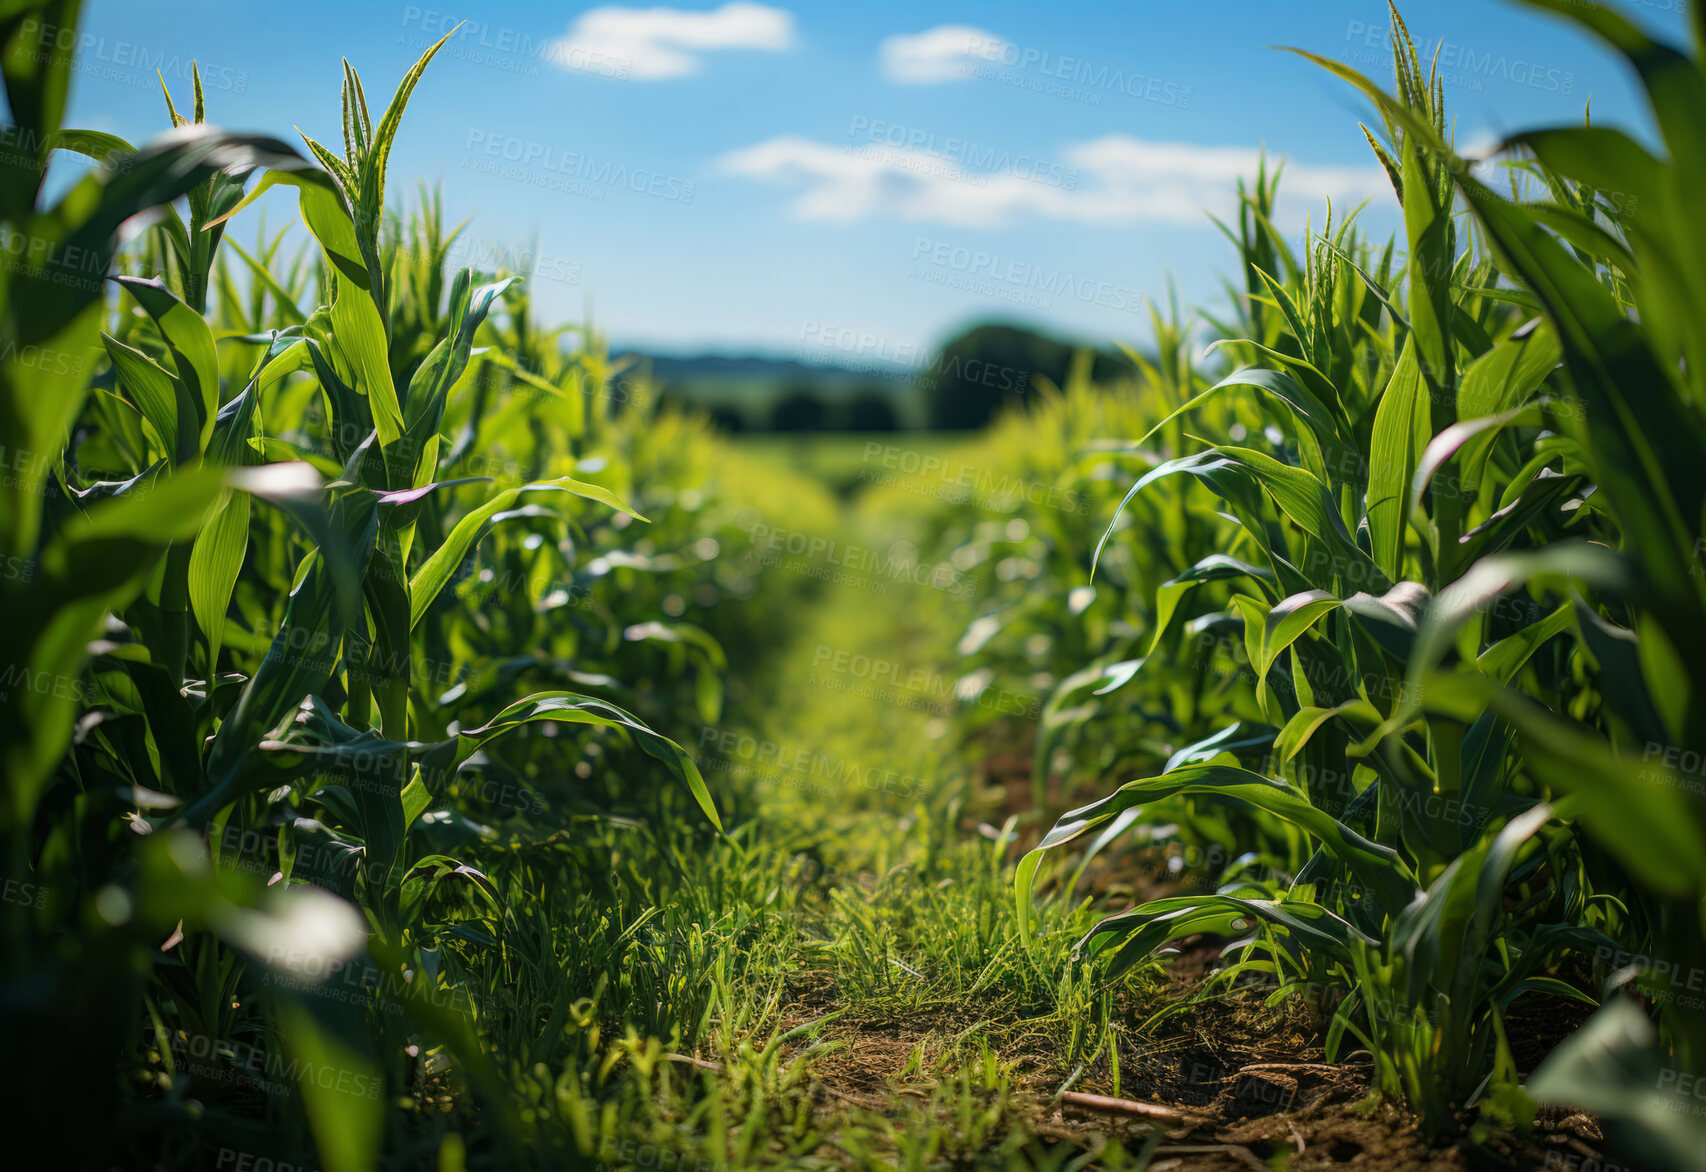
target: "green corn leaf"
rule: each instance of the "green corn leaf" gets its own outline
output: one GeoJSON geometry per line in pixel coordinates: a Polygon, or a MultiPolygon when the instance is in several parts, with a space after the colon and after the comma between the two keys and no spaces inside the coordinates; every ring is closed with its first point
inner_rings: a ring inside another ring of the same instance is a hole
{"type": "Polygon", "coordinates": [[[1569,629],[1572,609],[1567,603],[1537,622],[1530,623],[1495,643],[1475,658],[1476,667],[1489,678],[1502,683],[1510,683],[1539,647],[1552,637],[1569,629]]]}
{"type": "Polygon", "coordinates": [[[1506,790],[1506,767],[1509,756],[1515,745],[1515,734],[1509,722],[1496,712],[1486,711],[1476,719],[1464,738],[1461,750],[1461,800],[1463,808],[1476,813],[1476,817],[1460,824],[1460,847],[1467,851],[1481,835],[1482,815],[1498,808],[1506,790]]]}
{"type": "Polygon", "coordinates": [[[1404,540],[1408,525],[1408,487],[1432,433],[1427,381],[1423,379],[1413,341],[1407,343],[1377,408],[1368,464],[1367,513],[1372,544],[1372,558],[1391,580],[1402,577],[1404,540]]]}
{"type": "Polygon", "coordinates": [[[568,724],[583,724],[625,730],[645,753],[664,763],[676,777],[685,784],[712,825],[721,831],[722,825],[700,771],[691,757],[676,743],[660,735],[626,711],[602,699],[569,692],[537,693],[509,706],[483,726],[464,731],[429,754],[422,767],[438,778],[446,775],[486,743],[533,722],[546,721],[568,724]]]}
{"type": "Polygon", "coordinates": [[[370,493],[349,490],[333,500],[323,527],[320,550],[311,555],[286,607],[284,619],[260,665],[220,727],[209,750],[207,770],[211,787],[185,815],[186,821],[195,826],[242,792],[250,777],[253,754],[265,737],[292,716],[305,697],[322,689],[337,665],[343,633],[353,621],[356,605],[344,583],[351,568],[359,582],[377,534],[376,502],[370,493]]]}
{"type": "Polygon", "coordinates": [[[404,435],[404,423],[389,364],[389,355],[384,322],[371,297],[359,291],[339,274],[340,289],[331,306],[330,319],[333,338],[353,373],[355,389],[367,400],[382,449],[397,443],[404,435]]]}
{"type": "Polygon", "coordinates": [[[360,183],[357,210],[367,223],[377,226],[384,207],[384,187],[389,155],[405,109],[413,91],[431,60],[457,30],[452,30],[428,48],[403,78],[379,123],[373,130],[360,171],[360,183]]]}
{"type": "Polygon", "coordinates": [[[1354,938],[1372,946],[1376,941],[1328,909],[1312,903],[1245,899],[1223,895],[1196,897],[1173,897],[1156,900],[1101,921],[1078,943],[1078,949],[1093,957],[1118,948],[1103,970],[1103,979],[1111,981],[1169,941],[1197,933],[1232,935],[1246,933],[1258,923],[1277,929],[1306,951],[1349,964],[1349,944],[1354,938]]]}
{"type": "Polygon", "coordinates": [[[1276,604],[1267,614],[1263,633],[1259,666],[1259,677],[1266,677],[1275,660],[1324,616],[1339,608],[1341,601],[1325,591],[1313,590],[1290,596],[1276,604]]]}
{"type": "Polygon", "coordinates": [[[1429,593],[1421,584],[1411,581],[1401,581],[1380,596],[1359,592],[1344,600],[1343,606],[1355,619],[1358,627],[1372,638],[1396,662],[1407,662],[1412,652],[1420,618],[1431,600],[1429,593]]]}
{"type": "Polygon", "coordinates": [[[1596,262],[1612,266],[1626,273],[1636,273],[1637,263],[1627,247],[1586,214],[1553,203],[1524,202],[1516,205],[1528,218],[1548,229],[1580,252],[1594,258],[1596,262]]]}
{"type": "Polygon", "coordinates": [[[1625,192],[1650,205],[1657,201],[1662,187],[1660,162],[1647,150],[1622,130],[1604,126],[1581,126],[1525,132],[1514,136],[1501,145],[1501,151],[1521,147],[1532,151],[1549,169],[1605,192],[1625,192]]]}
{"type": "Polygon", "coordinates": [[[720,669],[727,665],[727,657],[720,643],[705,629],[690,623],[652,621],[630,626],[624,630],[624,639],[631,642],[654,641],[692,646],[699,650],[709,664],[720,669]]]}
{"type": "Polygon", "coordinates": [[[195,412],[189,421],[184,418],[180,409],[179,428],[192,423],[198,453],[205,450],[220,404],[220,386],[217,355],[212,332],[203,318],[179,299],[159,281],[119,275],[115,279],[151,317],[159,328],[176,365],[176,374],[185,389],[187,400],[195,412]]]}
{"type": "Polygon", "coordinates": [[[382,730],[395,740],[407,736],[407,700],[411,669],[410,610],[407,584],[394,556],[395,539],[388,537],[386,542],[375,549],[363,578],[363,590],[368,618],[373,628],[371,646],[375,659],[370,661],[367,681],[379,703],[382,730]]]}
{"type": "Polygon", "coordinates": [[[1647,888],[1669,895],[1693,897],[1706,889],[1706,828],[1694,814],[1686,782],[1662,762],[1620,755],[1606,741],[1580,725],[1547,712],[1532,701],[1474,672],[1434,672],[1421,680],[1417,692],[1426,708],[1468,723],[1490,708],[1510,721],[1523,747],[1525,772],[1543,783],[1581,799],[1581,823],[1590,835],[1599,839],[1647,888]]]}
{"type": "Polygon", "coordinates": [[[247,495],[226,490],[215,505],[213,513],[196,538],[189,562],[188,589],[192,612],[209,645],[209,669],[217,665],[223,640],[227,609],[248,548],[251,502],[247,495]]]}
{"type": "Polygon", "coordinates": [[[274,276],[268,266],[257,260],[234,241],[228,241],[227,245],[243,260],[253,277],[274,295],[274,303],[278,311],[289,324],[301,325],[307,320],[296,304],[296,298],[274,276]]]}
{"type": "Polygon", "coordinates": [[[1170,772],[1185,765],[1206,763],[1223,754],[1230,754],[1237,758],[1248,758],[1261,755],[1271,748],[1278,748],[1276,730],[1271,726],[1250,722],[1235,722],[1215,734],[1177,750],[1169,757],[1164,772],[1170,772]]]}
{"type": "Polygon", "coordinates": [[[421,457],[442,424],[445,404],[452,387],[466,370],[475,334],[485,321],[495,300],[519,278],[507,278],[469,291],[473,270],[459,270],[450,295],[449,329],[446,337],[433,348],[411,378],[403,405],[407,441],[404,456],[414,455],[418,461],[410,471],[410,483],[418,485],[431,479],[435,468],[421,457]]]}
{"type": "Polygon", "coordinates": [[[1403,207],[1409,251],[1409,291],[1408,304],[1415,358],[1433,407],[1430,418],[1441,420],[1442,425],[1453,422],[1451,401],[1440,392],[1457,385],[1453,331],[1454,313],[1450,285],[1455,256],[1455,240],[1447,195],[1442,202],[1439,186],[1423,157],[1424,141],[1407,135],[1404,145],[1402,163],[1404,179],[1403,207]]]}
{"type": "Polygon", "coordinates": [[[121,161],[121,157],[137,154],[136,148],[124,139],[110,133],[87,129],[61,129],[49,136],[47,150],[68,150],[105,164],[112,165],[121,161]]]}
{"type": "Polygon", "coordinates": [[[1179,605],[1190,591],[1199,584],[1247,576],[1261,582],[1271,581],[1274,576],[1272,571],[1249,564],[1225,554],[1213,554],[1203,558],[1183,573],[1163,583],[1157,591],[1155,605],[1156,617],[1148,654],[1153,655],[1170,625],[1179,605]]]}
{"type": "Polygon", "coordinates": [[[1525,402],[1558,366],[1562,356],[1557,332],[1544,321],[1537,320],[1517,335],[1500,342],[1465,368],[1456,399],[1457,419],[1468,420],[1502,414],[1525,402]]]}
{"type": "Polygon", "coordinates": [[[462,562],[479,543],[499,515],[513,508],[524,494],[562,491],[593,500],[635,517],[640,516],[613,495],[608,489],[566,477],[501,491],[480,507],[459,520],[440,546],[425,561],[410,579],[411,629],[417,626],[432,602],[448,583],[462,562]]]}
{"type": "MultiPolygon", "coordinates": [[[[1563,351],[1558,344],[1558,332],[1543,321],[1536,321],[1512,338],[1507,338],[1464,368],[1464,378],[1457,388],[1457,419],[1468,420],[1504,413],[1530,398],[1563,359],[1563,351]]],[[[1479,469],[1479,461],[1470,461],[1465,473],[1479,469]]]]}
{"type": "Polygon", "coordinates": [[[1550,521],[1553,532],[1560,528],[1561,514],[1583,489],[1590,487],[1583,476],[1561,474],[1542,467],[1526,484],[1522,484],[1514,499],[1493,513],[1488,519],[1462,535],[1458,543],[1460,555],[1467,559],[1477,559],[1499,552],[1520,538],[1530,527],[1550,521]]]}
{"type": "MultiPolygon", "coordinates": [[[[108,614],[122,609],[142,588],[166,548],[195,534],[221,488],[220,476],[212,470],[191,470],[167,476],[152,475],[132,490],[78,514],[56,532],[41,553],[37,572],[26,590],[13,594],[6,629],[0,636],[0,659],[10,672],[26,671],[32,680],[75,681],[108,614]]],[[[18,689],[0,709],[0,748],[8,783],[0,817],[12,829],[27,826],[43,787],[69,744],[81,692],[51,685],[18,689]]]]}
{"type": "MultiPolygon", "coordinates": [[[[1538,1102],[1591,1111],[1604,1122],[1611,1148],[1623,1162],[1656,1172],[1684,1172],[1696,1168],[1704,1137],[1693,1099],[1682,1091],[1681,1071],[1667,1063],[1652,1023],[1633,1001],[1621,998],[1602,1008],[1578,1031],[1562,1041],[1530,1078],[1525,1089],[1538,1102]]],[[[1691,1084],[1699,1073],[1688,1072],[1691,1084]]]]}
{"type": "Polygon", "coordinates": [[[223,224],[274,187],[281,184],[297,188],[300,215],[333,269],[359,289],[370,291],[372,280],[358,243],[350,211],[344,204],[338,186],[326,172],[303,164],[292,169],[268,171],[248,194],[213,223],[223,224]]]}
{"type": "Polygon", "coordinates": [[[166,455],[175,468],[193,461],[200,452],[197,418],[199,404],[190,400],[188,384],[141,352],[104,333],[101,339],[123,386],[145,418],[151,423],[165,445],[166,455]],[[180,417],[188,426],[179,427],[180,417]]]}
{"type": "MultiPolygon", "coordinates": [[[[1474,1004],[1487,944],[1502,910],[1505,889],[1518,849],[1554,815],[1551,807],[1541,803],[1512,819],[1494,838],[1484,840],[1452,862],[1422,897],[1403,911],[1392,930],[1390,948],[1405,959],[1406,1003],[1425,1006],[1430,985],[1447,992],[1449,1011],[1462,1015],[1474,1004]]],[[[1445,1028],[1464,1029],[1466,1021],[1452,1021],[1445,1028]]]]}
{"type": "MultiPolygon", "coordinates": [[[[28,208],[31,195],[37,190],[45,165],[45,150],[36,150],[60,126],[65,110],[74,58],[70,51],[42,52],[37,44],[43,20],[52,28],[75,27],[77,11],[75,3],[62,2],[35,6],[38,23],[6,32],[5,82],[10,123],[19,128],[19,141],[31,145],[4,162],[6,182],[0,185],[0,205],[7,223],[18,223],[28,208]]],[[[20,6],[14,10],[18,19],[33,10],[20,6]]]]}
{"type": "Polygon", "coordinates": [[[1231,504],[1253,517],[1259,510],[1259,497],[1246,477],[1236,474],[1237,465],[1212,450],[1170,460],[1153,468],[1132,485],[1117,507],[1094,552],[1091,569],[1093,580],[1101,556],[1118,523],[1119,518],[1134,499],[1147,487],[1166,477],[1182,472],[1201,478],[1231,504]]]}
{"type": "Polygon", "coordinates": [[[1241,800],[1282,820],[1293,823],[1321,840],[1324,847],[1352,871],[1381,908],[1392,914],[1408,904],[1417,888],[1404,863],[1391,848],[1369,841],[1312,805],[1307,797],[1290,784],[1226,765],[1188,765],[1151,779],[1128,782],[1106,798],[1064,814],[1038,846],[1021,860],[1015,884],[1022,930],[1030,923],[1030,887],[1043,852],[1071,841],[1130,808],[1172,796],[1186,794],[1212,794],[1241,800]]]}
{"type": "Polygon", "coordinates": [[[1671,737],[1651,695],[1641,663],[1641,652],[1636,632],[1605,619],[1576,592],[1567,610],[1575,619],[1576,631],[1598,665],[1604,682],[1603,690],[1607,704],[1621,716],[1639,739],[1648,744],[1670,744],[1671,737]]]}
{"type": "Polygon", "coordinates": [[[1474,497],[1487,467],[1486,450],[1504,428],[1511,426],[1535,426],[1543,420],[1538,406],[1527,406],[1452,424],[1430,440],[1417,463],[1409,488],[1407,506],[1411,513],[1417,508],[1434,477],[1452,458],[1461,455],[1456,489],[1466,497],[1474,497]]]}
{"type": "MultiPolygon", "coordinates": [[[[1458,183],[1505,262],[1540,298],[1558,332],[1572,385],[1594,423],[1585,436],[1600,488],[1614,507],[1631,551],[1660,592],[1693,596],[1694,585],[1683,580],[1692,552],[1691,521],[1706,512],[1706,470],[1696,456],[1703,444],[1698,421],[1682,411],[1680,395],[1656,390],[1672,383],[1643,337],[1639,326],[1625,315],[1608,292],[1553,237],[1469,176],[1459,176],[1458,183]]],[[[1694,638],[1706,640],[1706,632],[1695,631],[1694,638]]]]}
{"type": "Polygon", "coordinates": [[[368,1088],[383,1089],[384,1079],[379,1067],[347,1034],[325,1025],[302,999],[286,997],[278,1008],[280,1036],[294,1061],[293,1068],[301,1070],[297,1083],[321,1160],[328,1172],[368,1172],[377,1167],[384,1134],[384,1103],[382,1095],[370,1094],[368,1088]]]}
{"type": "Polygon", "coordinates": [[[1572,542],[1533,552],[1499,554],[1477,562],[1463,576],[1435,597],[1423,620],[1409,668],[1410,683],[1418,684],[1422,676],[1444,661],[1465,625],[1491,608],[1497,600],[1513,590],[1537,581],[1583,583],[1613,595],[1627,592],[1634,586],[1628,564],[1621,556],[1601,546],[1572,542]]]}
{"type": "Polygon", "coordinates": [[[1706,107],[1706,78],[1695,61],[1673,47],[1653,40],[1634,23],[1608,6],[1571,4],[1568,0],[1522,0],[1524,4],[1562,16],[1585,28],[1623,55],[1639,74],[1672,157],[1684,175],[1697,181],[1706,170],[1706,142],[1701,136],[1697,113],[1706,107]]]}

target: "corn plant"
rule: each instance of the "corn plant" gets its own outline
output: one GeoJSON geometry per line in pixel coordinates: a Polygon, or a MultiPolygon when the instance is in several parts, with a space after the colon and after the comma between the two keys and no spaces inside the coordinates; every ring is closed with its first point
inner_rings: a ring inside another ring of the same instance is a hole
{"type": "MultiPolygon", "coordinates": [[[[188,120],[165,93],[168,135],[139,149],[105,134],[59,129],[69,56],[38,54],[28,20],[70,21],[75,6],[47,4],[6,21],[4,63],[15,137],[33,152],[7,161],[5,225],[42,241],[41,263],[3,273],[5,336],[60,360],[4,364],[4,446],[31,456],[6,483],[8,680],[24,684],[1,707],[9,874],[33,876],[43,899],[5,908],[7,1023],[39,1053],[128,1053],[151,1077],[152,1128],[242,1132],[241,1090],[295,1083],[299,1107],[275,1106],[306,1126],[326,1168],[371,1167],[396,1093],[420,1080],[429,1052],[447,1053],[506,1137],[511,1105],[472,1016],[444,1010],[460,949],[504,951],[503,935],[521,930],[507,892],[469,859],[493,851],[496,831],[466,816],[472,779],[506,769],[523,794],[550,787],[570,745],[610,773],[609,790],[644,793],[648,761],[676,779],[713,830],[719,815],[689,754],[612,699],[630,672],[655,711],[670,705],[648,682],[671,673],[638,653],[648,642],[698,656],[688,701],[707,722],[718,715],[725,658],[716,638],[691,622],[661,623],[636,593],[626,617],[552,596],[575,586],[588,547],[615,559],[646,520],[594,474],[672,509],[685,488],[657,489],[652,478],[701,473],[690,423],[664,418],[698,467],[634,466],[631,434],[653,425],[638,413],[609,428],[606,454],[588,448],[583,374],[608,362],[594,353],[569,363],[535,336],[515,277],[444,271],[449,237],[430,198],[411,226],[385,208],[386,163],[408,99],[442,41],[424,53],[375,122],[354,68],[344,68],[342,155],[306,138],[307,159],[276,139],[210,131],[198,74],[188,120]],[[316,254],[291,260],[263,230],[253,251],[222,247],[226,225],[265,189],[292,186],[316,254]],[[53,207],[34,197],[50,150],[96,155],[101,165],[53,207]],[[559,687],[514,699],[513,638],[543,650],[527,667],[559,687]],[[497,625],[476,588],[494,565],[515,627],[497,625]],[[153,210],[153,226],[121,257],[119,226],[153,210]],[[355,999],[325,985],[337,970],[364,974],[355,999]],[[101,297],[111,267],[119,301],[101,297]]],[[[89,1162],[110,1161],[117,1125],[78,1136],[89,1162]]],[[[26,1109],[48,1110],[37,1071],[5,1088],[26,1109]]],[[[117,1079],[95,1096],[103,1118],[120,1118],[117,1079]]],[[[675,521],[673,540],[694,547],[696,517],[675,521]]]]}
{"type": "MultiPolygon", "coordinates": [[[[1201,485],[1214,500],[1216,572],[1160,588],[1149,655],[1127,679],[1184,665],[1216,677],[1236,724],[1191,723],[1162,770],[1063,816],[1018,871],[1021,920],[1044,852],[1101,830],[1096,850],[1146,811],[1232,802],[1257,810],[1280,857],[1301,832],[1310,850],[1280,881],[1157,901],[1104,920],[1081,944],[1116,973],[1191,932],[1243,936],[1229,971],[1268,971],[1286,991],[1326,979],[1338,986],[1328,1050],[1355,1036],[1374,1056],[1380,1089],[1407,1099],[1434,1133],[1453,1132],[1471,1102],[1506,1111],[1513,1074],[1502,1018],[1513,999],[1538,992],[1596,1003],[1605,991],[1560,980],[1564,958],[1654,954],[1681,968],[1699,965],[1702,824],[1697,798],[1652,747],[1693,746],[1702,598],[1691,535],[1700,517],[1696,266],[1681,196],[1700,147],[1700,59],[1657,44],[1606,10],[1534,0],[1581,23],[1627,56],[1647,84],[1671,158],[1661,161],[1618,132],[1592,126],[1517,137],[1508,195],[1499,193],[1453,148],[1440,85],[1393,11],[1394,94],[1330,59],[1311,59],[1355,85],[1380,111],[1382,134],[1364,130],[1404,212],[1403,248],[1372,249],[1343,221],[1310,236],[1298,261],[1273,229],[1268,178],[1243,193],[1238,233],[1246,278],[1222,350],[1243,365],[1154,423],[1136,447],[1188,419],[1194,430],[1131,487],[1096,555],[1115,565],[1151,557],[1122,513],[1149,499],[1205,511],[1180,481],[1201,485]]],[[[1563,1055],[1534,1088],[1640,1121],[1642,1154],[1681,1167],[1686,1123],[1638,1100],[1632,1074],[1591,1088],[1563,1055]]],[[[1699,1069],[1698,1016],[1673,1003],[1660,1011],[1658,1048],[1617,1009],[1622,1055],[1631,1064],[1699,1069]]]]}

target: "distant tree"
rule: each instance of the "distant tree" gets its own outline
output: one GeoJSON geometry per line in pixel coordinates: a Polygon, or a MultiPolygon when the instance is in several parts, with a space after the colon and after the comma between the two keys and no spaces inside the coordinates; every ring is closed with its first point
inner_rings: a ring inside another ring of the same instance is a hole
{"type": "Polygon", "coordinates": [[[726,434],[736,434],[746,430],[746,421],[744,415],[736,408],[726,404],[716,404],[709,408],[708,414],[713,428],[726,434]]]}
{"type": "MultiPolygon", "coordinates": [[[[653,413],[679,412],[691,409],[692,403],[675,388],[666,386],[658,389],[651,397],[653,413]]],[[[615,417],[620,403],[613,397],[603,397],[604,407],[602,413],[608,417],[615,417]]]]}
{"type": "Polygon", "coordinates": [[[845,408],[845,426],[848,431],[861,432],[892,431],[899,428],[899,420],[889,395],[878,389],[871,388],[860,391],[849,400],[845,408]]]}
{"type": "MultiPolygon", "coordinates": [[[[993,324],[977,326],[947,341],[921,377],[930,428],[969,429],[986,426],[1000,410],[1025,404],[1035,396],[1033,380],[1038,374],[1058,385],[1065,381],[1078,346],[1020,326],[993,324]]],[[[1110,378],[1121,369],[1121,359],[1112,353],[1097,351],[1092,364],[1092,378],[1099,380],[1110,378]]]]}
{"type": "Polygon", "coordinates": [[[773,405],[770,415],[770,430],[781,432],[822,430],[825,425],[826,412],[822,400],[810,390],[805,388],[797,388],[783,394],[773,405]]]}

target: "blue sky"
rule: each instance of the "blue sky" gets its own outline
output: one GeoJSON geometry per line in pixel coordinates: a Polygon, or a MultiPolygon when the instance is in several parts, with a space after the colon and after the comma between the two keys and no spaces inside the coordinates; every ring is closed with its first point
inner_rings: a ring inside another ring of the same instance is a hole
{"type": "MultiPolygon", "coordinates": [[[[1054,3],[791,3],[589,8],[513,0],[456,5],[294,0],[285,8],[203,0],[91,0],[68,121],[142,140],[165,126],[152,68],[161,62],[187,110],[187,60],[202,64],[210,122],[337,144],[340,56],[360,70],[376,120],[402,73],[437,34],[471,18],[417,88],[390,162],[390,193],[411,193],[415,177],[441,184],[450,218],[470,217],[468,259],[536,249],[535,295],[552,320],[578,320],[587,312],[622,345],[876,361],[916,359],[950,329],[981,319],[1031,319],[1094,343],[1143,340],[1142,296],[1161,296],[1171,275],[1187,301],[1213,304],[1232,253],[1203,213],[1224,204],[1260,149],[1288,158],[1288,223],[1375,196],[1364,221],[1384,233],[1395,220],[1355,121],[1368,114],[1343,83],[1271,44],[1299,45],[1387,78],[1384,5],[1367,0],[1054,3]]],[[[1411,32],[1441,53],[1462,144],[1538,124],[1576,120],[1591,96],[1596,121],[1644,129],[1647,117],[1623,68],[1595,44],[1550,18],[1499,0],[1432,0],[1407,6],[1411,32]]],[[[1674,38],[1683,36],[1676,0],[1614,0],[1618,9],[1674,38]]],[[[293,196],[279,191],[262,201],[272,226],[294,218],[293,196]]],[[[244,242],[255,233],[252,210],[232,230],[244,242]]]]}

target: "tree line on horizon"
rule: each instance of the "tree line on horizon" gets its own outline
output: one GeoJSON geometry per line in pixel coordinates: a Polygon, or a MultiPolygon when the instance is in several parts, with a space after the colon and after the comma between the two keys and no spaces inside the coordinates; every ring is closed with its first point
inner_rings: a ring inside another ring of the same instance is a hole
{"type": "Polygon", "coordinates": [[[929,363],[901,377],[872,376],[869,382],[847,389],[832,367],[820,373],[791,372],[768,396],[753,392],[747,402],[735,402],[727,392],[707,388],[689,378],[659,379],[658,402],[703,408],[723,432],[879,432],[919,427],[930,430],[975,430],[986,426],[1005,410],[1028,406],[1037,400],[1040,385],[1063,385],[1077,355],[1087,353],[1096,382],[1108,382],[1131,373],[1130,360],[1114,350],[1090,349],[1025,325],[986,322],[969,328],[946,340],[929,363]]]}

